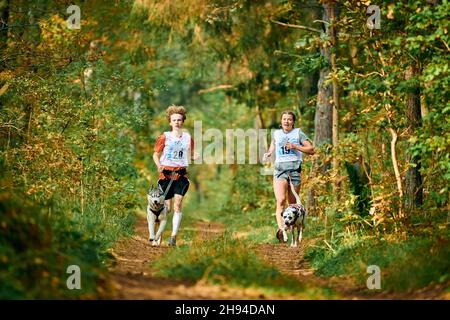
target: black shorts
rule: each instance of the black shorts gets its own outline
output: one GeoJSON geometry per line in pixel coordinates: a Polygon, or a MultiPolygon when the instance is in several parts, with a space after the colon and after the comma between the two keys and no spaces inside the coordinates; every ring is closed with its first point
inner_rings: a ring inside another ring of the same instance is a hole
{"type": "MultiPolygon", "coordinates": [[[[176,194],[184,196],[187,192],[188,191],[190,182],[189,181],[186,177],[182,176],[177,180],[174,180],[167,194],[165,199],[168,200],[174,197],[174,194],[176,194]]],[[[157,182],[162,188],[165,191],[170,182],[170,179],[161,179],[157,182]]]]}

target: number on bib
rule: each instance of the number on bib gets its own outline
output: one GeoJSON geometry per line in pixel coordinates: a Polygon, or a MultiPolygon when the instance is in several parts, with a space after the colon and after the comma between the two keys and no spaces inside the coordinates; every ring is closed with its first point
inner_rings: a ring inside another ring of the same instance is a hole
{"type": "Polygon", "coordinates": [[[183,151],[181,150],[174,150],[173,153],[173,159],[182,159],[183,157],[183,151]]]}
{"type": "Polygon", "coordinates": [[[289,149],[285,146],[282,146],[280,147],[281,151],[281,155],[293,154],[293,152],[294,154],[293,149],[289,149]]]}

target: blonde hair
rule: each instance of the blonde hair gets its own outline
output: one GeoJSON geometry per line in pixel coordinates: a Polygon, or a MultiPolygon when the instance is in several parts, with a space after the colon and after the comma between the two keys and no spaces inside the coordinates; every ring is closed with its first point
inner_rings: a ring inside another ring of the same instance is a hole
{"type": "Polygon", "coordinates": [[[183,121],[185,121],[187,112],[184,106],[171,105],[166,109],[166,113],[168,121],[170,122],[171,115],[175,114],[179,114],[183,116],[183,121]]]}

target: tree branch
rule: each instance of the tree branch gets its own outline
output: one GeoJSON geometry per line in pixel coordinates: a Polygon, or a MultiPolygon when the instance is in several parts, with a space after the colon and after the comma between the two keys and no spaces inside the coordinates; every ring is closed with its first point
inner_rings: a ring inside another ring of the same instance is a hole
{"type": "Polygon", "coordinates": [[[282,26],[298,29],[302,30],[315,32],[320,34],[322,32],[321,30],[309,27],[300,25],[288,24],[290,23],[284,23],[270,19],[271,22],[282,26]]]}
{"type": "Polygon", "coordinates": [[[402,182],[398,164],[396,150],[396,145],[398,137],[398,136],[396,132],[393,128],[388,128],[389,132],[390,132],[392,137],[391,142],[391,154],[392,164],[394,168],[394,171],[397,184],[397,187],[400,199],[399,212],[399,217],[401,218],[403,217],[402,206],[403,191],[402,186],[402,182]]]}
{"type": "Polygon", "coordinates": [[[211,92],[223,89],[228,89],[233,88],[233,85],[229,85],[225,84],[223,85],[219,85],[215,87],[213,87],[206,89],[202,89],[197,92],[198,94],[202,94],[211,92]]]}

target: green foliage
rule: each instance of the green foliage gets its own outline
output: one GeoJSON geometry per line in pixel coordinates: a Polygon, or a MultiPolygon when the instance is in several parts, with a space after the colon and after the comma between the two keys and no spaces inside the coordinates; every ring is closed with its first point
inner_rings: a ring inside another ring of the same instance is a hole
{"type": "Polygon", "coordinates": [[[430,236],[425,234],[409,237],[405,240],[392,240],[360,237],[350,240],[343,237],[334,244],[335,251],[331,251],[327,246],[312,247],[308,249],[306,256],[319,275],[326,277],[335,276],[351,276],[356,279],[360,287],[364,287],[368,276],[367,267],[371,265],[378,265],[381,270],[381,285],[383,291],[388,290],[403,292],[424,287],[435,284],[447,283],[450,279],[449,270],[450,266],[449,235],[440,232],[430,236]]]}
{"type": "Polygon", "coordinates": [[[245,235],[245,238],[256,242],[275,242],[274,231],[276,224],[273,193],[271,180],[272,176],[268,176],[260,174],[261,167],[253,165],[241,165],[237,169],[230,192],[228,200],[225,204],[220,207],[220,211],[214,215],[217,220],[227,225],[229,230],[238,234],[245,235]]]}
{"type": "MultiPolygon", "coordinates": [[[[76,221],[68,220],[64,212],[52,207],[45,207],[31,201],[28,196],[18,189],[7,186],[4,176],[1,181],[2,187],[0,209],[0,295],[1,299],[27,299],[84,298],[107,297],[106,284],[103,274],[106,269],[104,262],[111,257],[98,248],[110,245],[114,241],[100,242],[101,236],[95,239],[93,230],[82,230],[76,221]],[[81,290],[69,290],[66,285],[66,281],[70,275],[66,272],[69,265],[76,265],[80,267],[81,273],[81,290]]],[[[95,230],[95,233],[104,234],[110,230],[95,230]]]]}
{"type": "MultiPolygon", "coordinates": [[[[6,88],[0,96],[1,111],[0,152],[6,175],[3,179],[15,187],[6,189],[3,211],[0,255],[7,267],[1,275],[3,287],[0,294],[4,298],[95,298],[105,296],[105,264],[110,258],[106,252],[120,237],[131,234],[134,221],[134,210],[140,202],[135,180],[139,173],[134,163],[136,155],[135,140],[147,121],[149,112],[144,107],[144,101],[148,98],[143,89],[144,85],[131,68],[122,65],[114,66],[100,56],[99,51],[112,49],[93,41],[92,26],[96,24],[95,16],[86,15],[87,20],[82,31],[69,31],[65,26],[65,21],[58,16],[41,17],[41,47],[38,41],[32,49],[39,53],[35,57],[18,55],[11,68],[1,73],[0,87],[6,88]],[[68,290],[66,286],[66,269],[71,264],[80,265],[82,274],[82,290],[68,290]],[[60,57],[70,49],[73,55],[69,63],[63,63],[60,57]],[[29,59],[31,67],[21,67],[22,59],[29,59]],[[43,66],[38,63],[43,55],[49,59],[43,66]],[[138,99],[134,98],[137,91],[142,92],[138,99]]],[[[8,51],[20,46],[12,34],[8,51]]]]}

